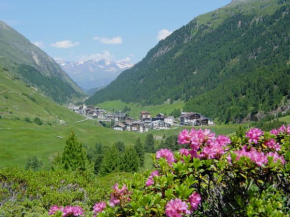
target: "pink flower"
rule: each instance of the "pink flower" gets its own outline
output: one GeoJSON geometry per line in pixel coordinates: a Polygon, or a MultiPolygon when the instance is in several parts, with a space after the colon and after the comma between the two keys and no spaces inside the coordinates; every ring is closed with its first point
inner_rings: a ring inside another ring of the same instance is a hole
{"type": "Polygon", "coordinates": [[[279,151],[281,149],[281,145],[280,147],[279,143],[277,143],[275,139],[270,139],[264,143],[266,144],[265,145],[270,149],[274,149],[275,151],[279,151]]]}
{"type": "Polygon", "coordinates": [[[173,152],[169,151],[171,150],[166,149],[162,149],[156,152],[156,157],[157,159],[164,158],[165,158],[169,165],[172,165],[173,162],[175,162],[175,160],[173,152]]]}
{"type": "Polygon", "coordinates": [[[120,190],[118,187],[118,183],[117,183],[112,187],[113,191],[110,196],[111,196],[109,203],[110,206],[113,207],[118,204],[127,202],[131,200],[129,197],[129,196],[131,193],[130,191],[129,193],[127,186],[124,184],[120,190]]]}
{"type": "Polygon", "coordinates": [[[190,211],[192,212],[197,209],[198,206],[201,202],[201,198],[200,194],[199,194],[196,192],[192,194],[192,196],[191,194],[189,198],[189,202],[191,206],[191,207],[190,211]]]}
{"type": "Polygon", "coordinates": [[[82,208],[78,206],[66,206],[63,210],[63,215],[62,215],[63,217],[74,216],[83,216],[84,212],[82,208]]]}
{"type": "Polygon", "coordinates": [[[160,173],[156,170],[152,172],[146,182],[146,185],[147,187],[153,185],[154,183],[153,177],[160,175],[158,174],[160,173]]]}
{"type": "Polygon", "coordinates": [[[279,159],[282,164],[283,164],[287,163],[286,162],[283,156],[281,156],[275,152],[276,153],[271,152],[267,154],[267,159],[269,157],[273,157],[273,161],[276,162],[277,162],[279,159]]]}
{"type": "Polygon", "coordinates": [[[257,128],[253,128],[251,129],[246,133],[246,137],[249,138],[249,143],[253,142],[253,143],[257,144],[259,139],[260,139],[260,135],[261,137],[264,133],[263,131],[257,128]]]}
{"type": "Polygon", "coordinates": [[[290,134],[290,125],[288,125],[286,131],[287,134],[290,134]]]}
{"type": "Polygon", "coordinates": [[[120,204],[120,199],[116,197],[113,195],[111,195],[109,203],[110,206],[113,207],[116,205],[120,204]]]}
{"type": "MultiPolygon", "coordinates": [[[[237,156],[236,160],[238,160],[243,156],[248,158],[252,160],[251,161],[255,162],[257,166],[267,165],[268,163],[268,157],[273,157],[274,162],[277,162],[279,159],[283,165],[285,162],[285,160],[283,156],[281,156],[275,152],[276,153],[271,152],[267,154],[263,153],[265,152],[260,152],[255,149],[256,148],[252,148],[249,150],[248,151],[247,146],[243,146],[243,147],[241,150],[233,152],[238,155],[237,156]]],[[[230,155],[229,157],[228,155],[228,160],[231,161],[230,155]]]]}
{"type": "Polygon", "coordinates": [[[212,140],[208,140],[202,150],[200,155],[202,158],[211,159],[219,159],[225,152],[224,144],[222,145],[220,144],[216,141],[212,140]]]}
{"type": "Polygon", "coordinates": [[[199,132],[203,134],[204,138],[204,140],[210,140],[208,139],[213,140],[215,139],[215,134],[214,133],[210,133],[212,132],[208,129],[205,129],[203,132],[200,128],[199,132]]]}
{"type": "Polygon", "coordinates": [[[197,153],[197,151],[193,150],[191,150],[190,153],[192,158],[199,158],[199,159],[203,157],[203,155],[197,153]]]}
{"type": "Polygon", "coordinates": [[[53,215],[59,211],[63,212],[61,211],[63,211],[63,207],[61,207],[63,206],[59,207],[56,205],[55,205],[51,207],[49,211],[49,215],[53,215]]]}
{"type": "Polygon", "coordinates": [[[153,179],[149,177],[146,182],[146,185],[147,187],[153,185],[154,184],[154,180],[153,179]]]}
{"type": "Polygon", "coordinates": [[[186,156],[190,155],[190,151],[187,149],[182,148],[182,149],[179,150],[179,151],[182,156],[186,156]]]}
{"type": "Polygon", "coordinates": [[[180,199],[176,198],[178,199],[170,200],[166,205],[165,212],[167,217],[181,217],[185,214],[190,214],[190,211],[188,209],[188,205],[180,199]]]}
{"type": "Polygon", "coordinates": [[[265,165],[267,162],[267,158],[263,152],[260,152],[256,151],[253,147],[252,149],[249,153],[248,151],[248,157],[253,161],[259,166],[265,165]]]}
{"type": "Polygon", "coordinates": [[[188,132],[187,130],[184,130],[179,134],[178,139],[178,143],[181,144],[189,144],[190,142],[190,137],[191,137],[188,132]]]}
{"type": "Polygon", "coordinates": [[[93,213],[99,213],[103,211],[106,207],[106,202],[98,202],[100,203],[96,203],[93,208],[93,213]]]}
{"type": "Polygon", "coordinates": [[[216,142],[222,146],[225,146],[231,143],[231,141],[229,137],[228,136],[220,135],[216,138],[216,142]]]}
{"type": "Polygon", "coordinates": [[[284,125],[283,125],[278,129],[279,133],[285,133],[287,130],[286,126],[284,125]]]}
{"type": "Polygon", "coordinates": [[[270,131],[270,134],[275,135],[277,136],[279,133],[280,132],[276,129],[274,129],[270,131]]]}

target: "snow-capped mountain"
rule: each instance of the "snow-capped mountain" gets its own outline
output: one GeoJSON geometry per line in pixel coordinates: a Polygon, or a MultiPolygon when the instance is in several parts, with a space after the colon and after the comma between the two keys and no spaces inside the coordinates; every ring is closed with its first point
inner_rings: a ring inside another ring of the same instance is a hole
{"type": "Polygon", "coordinates": [[[103,59],[98,60],[91,60],[80,62],[75,62],[59,60],[56,60],[61,67],[70,77],[74,81],[82,88],[86,91],[90,90],[90,89],[102,86],[106,86],[112,81],[123,71],[133,66],[133,64],[127,61],[121,60],[123,61],[110,61],[103,59]]]}

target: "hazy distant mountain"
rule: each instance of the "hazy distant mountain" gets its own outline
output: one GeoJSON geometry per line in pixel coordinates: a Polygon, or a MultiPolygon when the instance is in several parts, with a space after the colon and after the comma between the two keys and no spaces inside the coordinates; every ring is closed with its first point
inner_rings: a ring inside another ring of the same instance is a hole
{"type": "Polygon", "coordinates": [[[43,51],[33,44],[22,35],[0,20],[0,66],[6,69],[11,74],[19,78],[28,84],[38,87],[43,93],[58,102],[64,102],[79,98],[84,96],[84,92],[73,82],[54,60],[43,51]]]}
{"type": "Polygon", "coordinates": [[[81,87],[86,91],[98,87],[102,87],[108,85],[112,81],[124,70],[132,67],[134,65],[126,61],[117,61],[117,62],[105,60],[104,58],[99,60],[90,60],[82,62],[72,62],[68,61],[58,60],[57,61],[62,68],[70,77],[73,80],[81,87]]]}
{"type": "Polygon", "coordinates": [[[98,87],[90,89],[86,91],[89,96],[92,96],[93,95],[98,91],[104,88],[104,86],[100,86],[102,87],[98,87]]]}

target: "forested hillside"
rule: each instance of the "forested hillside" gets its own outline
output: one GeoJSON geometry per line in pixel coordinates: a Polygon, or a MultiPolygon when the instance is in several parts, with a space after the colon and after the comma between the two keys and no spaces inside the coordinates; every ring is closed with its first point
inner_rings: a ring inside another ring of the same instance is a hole
{"type": "Polygon", "coordinates": [[[32,85],[42,90],[44,94],[50,97],[57,102],[62,103],[66,101],[82,97],[86,94],[67,76],[67,75],[53,59],[23,36],[3,22],[0,21],[0,66],[2,67],[12,75],[25,81],[28,85],[32,85]]]}
{"type": "Polygon", "coordinates": [[[188,111],[194,110],[208,116],[217,118],[221,121],[239,121],[250,113],[256,113],[260,111],[268,112],[288,102],[290,86],[290,59],[289,55],[290,43],[289,39],[290,13],[289,0],[269,0],[263,1],[253,0],[251,1],[234,1],[225,7],[198,17],[169,36],[150,51],[145,58],[131,69],[125,71],[107,87],[99,91],[95,95],[88,99],[87,103],[94,104],[109,100],[115,100],[120,99],[125,102],[135,102],[146,105],[160,104],[169,99],[172,101],[180,99],[187,102],[184,109],[188,111]]]}

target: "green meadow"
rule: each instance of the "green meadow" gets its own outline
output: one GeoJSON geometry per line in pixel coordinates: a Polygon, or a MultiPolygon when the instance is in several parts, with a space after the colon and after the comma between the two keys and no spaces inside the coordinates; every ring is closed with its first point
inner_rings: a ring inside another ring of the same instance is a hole
{"type": "Polygon", "coordinates": [[[125,107],[130,108],[130,111],[128,111],[128,114],[135,119],[139,118],[139,115],[141,111],[146,111],[150,112],[152,116],[156,116],[159,113],[161,113],[169,115],[173,110],[177,109],[181,109],[185,106],[183,101],[176,101],[171,104],[169,103],[165,103],[161,105],[147,106],[142,106],[138,104],[134,103],[125,103],[119,100],[114,100],[116,101],[108,101],[101,103],[97,105],[99,107],[107,110],[111,112],[116,111],[122,111],[125,107]]]}
{"type": "MultiPolygon", "coordinates": [[[[61,153],[64,147],[66,139],[71,131],[75,131],[78,138],[87,147],[92,147],[97,143],[101,143],[105,146],[109,146],[118,141],[124,142],[126,146],[133,146],[138,137],[144,142],[147,134],[152,132],[156,140],[155,145],[159,145],[163,135],[169,136],[178,134],[182,129],[190,129],[190,127],[180,127],[167,130],[148,131],[150,132],[143,134],[133,132],[123,131],[124,132],[116,131],[100,126],[97,121],[91,120],[86,120],[82,122],[72,123],[61,125],[38,125],[34,123],[28,123],[22,120],[0,119],[0,139],[1,143],[0,148],[0,156],[1,162],[0,167],[13,166],[25,167],[28,158],[36,156],[43,160],[46,166],[55,154],[61,153]]],[[[235,132],[238,127],[237,125],[224,125],[220,126],[206,127],[218,134],[229,134],[235,132]]],[[[146,154],[146,168],[152,166],[150,154],[146,154]]]]}
{"type": "MultiPolygon", "coordinates": [[[[138,137],[144,142],[147,134],[152,133],[156,140],[155,145],[158,146],[164,135],[167,136],[176,135],[184,129],[189,129],[192,127],[174,127],[168,130],[156,130],[143,134],[125,131],[121,132],[102,127],[96,120],[85,120],[85,117],[73,112],[69,110],[63,105],[59,105],[31,86],[27,85],[4,70],[0,68],[0,163],[0,167],[15,166],[24,168],[29,157],[38,156],[44,163],[47,168],[53,156],[61,153],[64,147],[66,139],[71,131],[75,131],[77,136],[83,143],[87,147],[92,147],[97,143],[101,143],[105,146],[109,146],[118,141],[124,142],[126,146],[133,146],[138,137]],[[38,125],[33,122],[35,117],[39,117],[43,125],[38,125]]],[[[159,113],[169,114],[175,109],[180,109],[184,106],[184,102],[177,101],[172,104],[166,103],[160,105],[143,107],[134,103],[127,104],[120,101],[110,101],[97,105],[112,112],[115,111],[123,110],[125,106],[130,109],[129,113],[132,117],[137,118],[141,110],[148,110],[154,116],[159,113]]],[[[217,134],[224,134],[229,135],[235,132],[240,125],[218,125],[214,126],[201,127],[210,129],[217,134]]],[[[152,164],[151,154],[146,154],[145,169],[151,168],[152,164]]],[[[280,118],[280,120],[285,122],[290,123],[290,116],[280,118]]]]}

